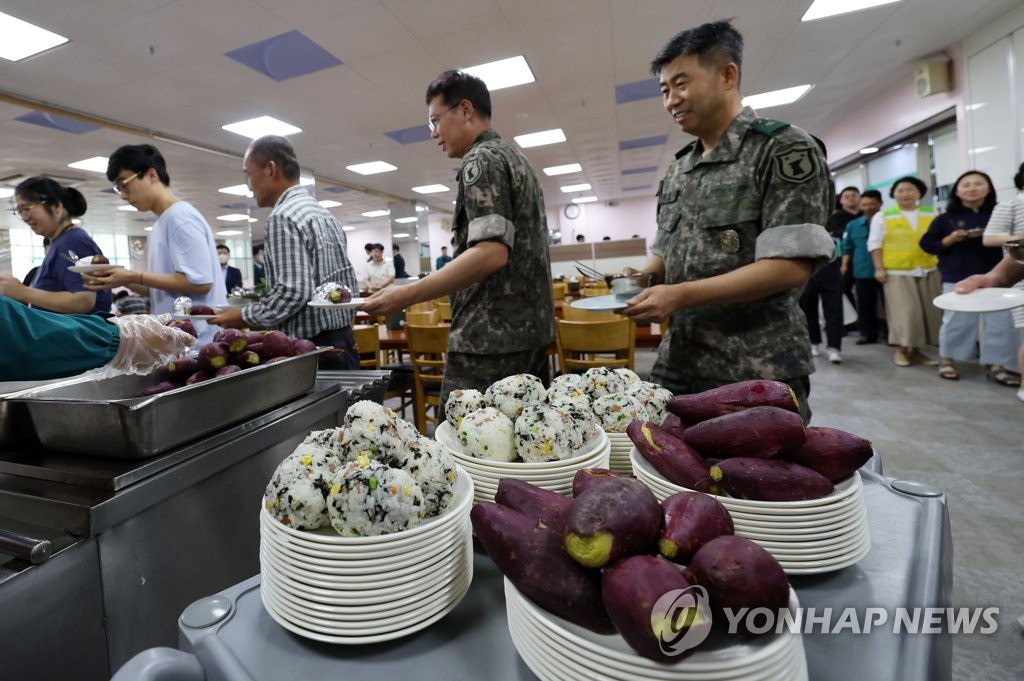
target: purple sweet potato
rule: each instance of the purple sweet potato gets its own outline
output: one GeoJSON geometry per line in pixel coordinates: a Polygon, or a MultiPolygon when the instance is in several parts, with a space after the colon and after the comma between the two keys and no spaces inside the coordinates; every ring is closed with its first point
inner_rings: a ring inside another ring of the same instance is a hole
{"type": "Polygon", "coordinates": [[[593,468],[578,470],[574,476],[572,488],[573,492],[573,497],[577,497],[585,491],[607,480],[633,476],[624,476],[609,469],[593,468]]]}
{"type": "Polygon", "coordinates": [[[218,331],[213,337],[213,341],[224,343],[231,353],[237,353],[246,349],[248,344],[247,334],[237,329],[229,328],[218,331]]]}
{"type": "Polygon", "coordinates": [[[244,369],[259,365],[261,361],[259,354],[251,350],[247,349],[239,353],[232,354],[229,359],[230,363],[244,369]]]}
{"type": "Polygon", "coordinates": [[[200,349],[198,357],[198,365],[200,369],[210,374],[212,374],[227,364],[230,357],[230,353],[226,344],[222,343],[212,342],[205,345],[200,349]]]}
{"type": "Polygon", "coordinates": [[[181,383],[168,380],[165,380],[153,385],[149,386],[143,390],[143,395],[150,396],[176,389],[181,387],[181,383]]]}
{"type": "Polygon", "coordinates": [[[318,350],[316,344],[309,340],[305,339],[296,339],[293,343],[293,355],[300,355],[318,350]]]}
{"type": "Polygon", "coordinates": [[[562,546],[562,538],[560,534],[536,520],[513,509],[488,502],[479,502],[471,510],[471,520],[475,534],[484,548],[501,571],[522,593],[539,606],[567,620],[596,632],[611,633],[614,628],[603,606],[601,595],[601,577],[599,572],[585,569],[569,557],[562,546]]]}
{"type": "Polygon", "coordinates": [[[171,380],[179,380],[183,381],[188,377],[199,370],[198,360],[194,358],[181,358],[170,361],[166,366],[166,369],[171,380]]]}
{"type": "Polygon", "coordinates": [[[787,384],[777,381],[761,379],[756,379],[721,386],[700,393],[674,396],[667,403],[668,410],[681,418],[684,423],[691,424],[726,414],[758,406],[773,406],[798,413],[799,409],[795,394],[787,384]]]}
{"type": "Polygon", "coordinates": [[[710,469],[711,476],[730,495],[737,498],[766,501],[795,501],[821,498],[831,493],[834,488],[833,483],[823,475],[798,464],[781,460],[737,457],[721,461],[710,469]]]}
{"type": "Polygon", "coordinates": [[[281,331],[273,331],[264,335],[261,354],[265,359],[273,357],[288,357],[292,356],[292,350],[293,340],[281,331]]]}
{"type": "Polygon", "coordinates": [[[849,477],[872,457],[873,449],[870,441],[842,430],[828,427],[807,427],[807,441],[799,449],[781,454],[781,458],[802,465],[815,471],[830,479],[834,483],[849,477]]]}
{"type": "Polygon", "coordinates": [[[230,375],[238,372],[242,370],[239,366],[232,364],[228,364],[217,370],[214,376],[219,377],[230,375]]]}
{"type": "Polygon", "coordinates": [[[717,613],[727,608],[735,611],[742,608],[754,609],[763,607],[776,612],[788,606],[789,598],[789,584],[785,573],[778,562],[770,553],[747,538],[727,534],[712,540],[698,550],[684,572],[687,580],[706,589],[712,609],[717,613]]]}
{"type": "Polygon", "coordinates": [[[210,375],[202,371],[197,371],[187,378],[184,384],[188,385],[192,385],[209,379],[210,375]]]}
{"type": "Polygon", "coordinates": [[[245,333],[247,342],[250,346],[253,344],[262,344],[265,333],[257,331],[249,331],[245,333]]]}
{"type": "Polygon", "coordinates": [[[572,503],[571,498],[514,478],[502,478],[499,482],[495,499],[496,503],[511,508],[539,521],[554,530],[561,536],[565,533],[567,515],[572,503]]]}
{"type": "Polygon", "coordinates": [[[198,333],[192,321],[187,319],[178,320],[172,319],[165,325],[181,329],[196,338],[198,338],[198,333]]]}
{"type": "Polygon", "coordinates": [[[664,652],[675,638],[695,629],[709,630],[711,625],[710,612],[688,591],[692,585],[675,567],[654,556],[644,555],[626,558],[605,571],[602,580],[602,595],[605,608],[622,637],[641,656],[661,663],[682,660],[696,648],[678,653],[664,652]],[[677,590],[685,592],[670,600],[659,602],[667,593],[677,590]]]}
{"type": "Polygon", "coordinates": [[[211,307],[204,304],[199,304],[193,305],[188,309],[188,315],[205,316],[210,316],[217,315],[218,311],[211,307]]]}
{"type": "Polygon", "coordinates": [[[670,435],[664,430],[650,422],[633,421],[627,428],[627,434],[643,458],[668,480],[675,484],[698,491],[718,494],[719,490],[710,477],[708,467],[699,454],[684,442],[670,435]]]}
{"type": "Polygon", "coordinates": [[[659,427],[669,434],[681,440],[683,439],[683,433],[685,430],[685,425],[678,415],[671,413],[669,413],[659,427]]]}
{"type": "Polygon", "coordinates": [[[653,548],[662,522],[661,509],[653,492],[638,480],[627,478],[611,479],[584,492],[574,499],[568,513],[565,538],[565,546],[569,555],[582,565],[593,568],[602,567],[622,558],[649,551],[653,548]]]}
{"type": "Polygon", "coordinates": [[[797,450],[806,440],[806,432],[799,414],[781,408],[769,406],[759,406],[706,420],[686,428],[683,437],[685,442],[703,457],[726,459],[732,457],[772,458],[782,452],[797,450]]]}
{"type": "Polygon", "coordinates": [[[663,515],[663,522],[658,541],[659,554],[676,563],[687,564],[699,548],[708,542],[720,536],[734,534],[734,526],[732,518],[728,511],[718,500],[705,494],[681,492],[664,499],[661,504],[663,515]]]}

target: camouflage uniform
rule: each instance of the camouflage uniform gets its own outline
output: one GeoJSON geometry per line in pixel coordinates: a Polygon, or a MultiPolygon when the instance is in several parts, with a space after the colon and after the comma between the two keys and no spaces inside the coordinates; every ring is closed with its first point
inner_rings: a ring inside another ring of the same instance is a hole
{"type": "MultiPolygon", "coordinates": [[[[744,107],[709,154],[702,158],[703,146],[698,140],[679,151],[658,190],[658,230],[653,252],[664,259],[667,284],[704,279],[727,273],[764,258],[808,258],[818,270],[835,256],[835,245],[823,226],[829,215],[834,191],[823,154],[813,139],[804,131],[781,122],[758,118],[752,109],[744,107]]],[[[747,379],[764,378],[800,383],[814,370],[805,318],[798,304],[800,289],[791,289],[751,302],[682,309],[672,315],[651,378],[676,393],[689,392],[747,379]]]]}
{"type": "Polygon", "coordinates": [[[492,381],[517,373],[534,373],[543,368],[537,363],[538,358],[546,359],[547,350],[554,338],[554,310],[547,228],[542,191],[534,171],[522,153],[491,129],[480,135],[463,157],[455,213],[453,242],[456,257],[478,241],[491,240],[507,245],[509,252],[507,265],[483,280],[453,294],[449,354],[442,391],[442,405],[452,389],[471,387],[484,390],[492,381]]]}

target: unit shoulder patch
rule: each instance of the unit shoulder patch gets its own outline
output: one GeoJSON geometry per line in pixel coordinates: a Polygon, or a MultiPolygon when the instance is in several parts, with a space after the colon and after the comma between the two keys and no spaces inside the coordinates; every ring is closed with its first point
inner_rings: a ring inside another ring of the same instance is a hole
{"type": "Polygon", "coordinates": [[[471,159],[462,169],[462,176],[465,186],[470,186],[480,179],[482,172],[479,161],[475,159],[471,159]]]}
{"type": "Polygon", "coordinates": [[[815,175],[818,170],[817,161],[811,149],[794,149],[774,156],[777,174],[784,180],[791,183],[801,183],[805,182],[815,175]]]}

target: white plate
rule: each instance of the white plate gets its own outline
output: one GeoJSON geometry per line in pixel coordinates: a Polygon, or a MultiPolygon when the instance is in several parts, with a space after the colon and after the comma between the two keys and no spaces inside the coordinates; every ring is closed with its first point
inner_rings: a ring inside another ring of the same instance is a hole
{"type": "Polygon", "coordinates": [[[828,573],[837,571],[853,565],[863,558],[870,552],[871,545],[870,538],[858,548],[844,558],[840,558],[812,563],[801,562],[791,564],[787,561],[779,561],[787,575],[807,575],[828,573]]]}
{"type": "Polygon", "coordinates": [[[315,300],[307,302],[307,306],[318,308],[350,309],[354,309],[365,304],[366,299],[362,298],[352,298],[348,303],[331,303],[330,301],[320,300],[315,300]]]}
{"type": "Polygon", "coordinates": [[[87,264],[85,265],[74,265],[67,268],[68,271],[81,274],[113,269],[122,268],[122,265],[108,264],[87,264]]]}
{"type": "Polygon", "coordinates": [[[981,288],[966,294],[961,294],[954,291],[937,296],[933,301],[934,305],[941,309],[962,312],[990,312],[1006,310],[1024,305],[1024,291],[1012,288],[981,288]]]}
{"type": "Polygon", "coordinates": [[[633,297],[633,295],[621,297],[615,294],[580,299],[571,303],[571,307],[582,310],[596,312],[607,312],[620,310],[627,307],[626,301],[633,297]]]}

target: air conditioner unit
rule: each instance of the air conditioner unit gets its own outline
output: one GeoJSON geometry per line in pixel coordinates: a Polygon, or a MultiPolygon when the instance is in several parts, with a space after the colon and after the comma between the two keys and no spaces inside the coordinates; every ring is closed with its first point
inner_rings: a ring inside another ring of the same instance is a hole
{"type": "Polygon", "coordinates": [[[939,93],[950,91],[950,61],[944,60],[923,62],[917,65],[915,71],[915,93],[918,98],[922,98],[939,93]]]}

